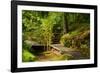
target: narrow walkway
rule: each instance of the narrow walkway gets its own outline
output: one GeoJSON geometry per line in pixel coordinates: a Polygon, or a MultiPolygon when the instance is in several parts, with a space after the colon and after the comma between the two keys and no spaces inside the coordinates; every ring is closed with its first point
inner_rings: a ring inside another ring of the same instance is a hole
{"type": "Polygon", "coordinates": [[[74,60],[77,59],[75,60],[80,59],[86,59],[80,52],[79,50],[78,52],[78,50],[66,47],[62,46],[64,45],[58,44],[52,44],[51,46],[55,49],[59,50],[59,52],[61,52],[63,54],[67,54],[68,56],[68,54],[73,56],[74,60]]]}

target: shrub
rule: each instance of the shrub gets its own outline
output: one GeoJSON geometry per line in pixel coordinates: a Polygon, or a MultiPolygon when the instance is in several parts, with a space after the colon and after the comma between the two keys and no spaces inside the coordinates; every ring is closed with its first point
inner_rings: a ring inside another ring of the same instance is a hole
{"type": "Polygon", "coordinates": [[[23,46],[22,44],[23,49],[27,50],[31,50],[29,49],[33,46],[32,45],[27,43],[28,42],[23,41],[23,46]]]}
{"type": "Polygon", "coordinates": [[[72,44],[72,42],[70,34],[66,34],[62,36],[60,40],[60,42],[63,46],[68,47],[70,47],[72,44]]]}
{"type": "Polygon", "coordinates": [[[24,62],[28,62],[35,61],[36,60],[36,56],[31,53],[27,50],[23,50],[22,57],[22,61],[24,62]]]}
{"type": "Polygon", "coordinates": [[[81,44],[80,52],[87,58],[90,58],[90,50],[88,46],[89,45],[83,44],[81,44]]]}

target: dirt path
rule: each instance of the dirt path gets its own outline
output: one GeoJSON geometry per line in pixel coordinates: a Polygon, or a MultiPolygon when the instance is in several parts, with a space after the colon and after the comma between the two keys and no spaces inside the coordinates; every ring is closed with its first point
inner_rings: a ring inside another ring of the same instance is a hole
{"type": "Polygon", "coordinates": [[[44,55],[39,55],[38,57],[37,55],[38,61],[48,61],[50,59],[44,55]]]}

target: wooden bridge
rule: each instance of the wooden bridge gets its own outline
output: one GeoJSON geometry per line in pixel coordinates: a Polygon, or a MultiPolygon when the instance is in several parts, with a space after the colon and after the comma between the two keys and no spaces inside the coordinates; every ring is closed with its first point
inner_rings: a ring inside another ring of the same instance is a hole
{"type": "Polygon", "coordinates": [[[79,50],[65,47],[63,45],[59,44],[52,44],[51,47],[52,47],[51,51],[57,54],[63,54],[70,55],[74,57],[74,59],[86,59],[80,52],[79,50]]]}

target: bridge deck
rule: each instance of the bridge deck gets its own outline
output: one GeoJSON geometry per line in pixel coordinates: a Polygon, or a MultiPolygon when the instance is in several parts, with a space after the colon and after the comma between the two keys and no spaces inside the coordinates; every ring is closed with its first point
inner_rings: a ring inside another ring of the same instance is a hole
{"type": "Polygon", "coordinates": [[[66,47],[62,46],[64,45],[58,44],[52,44],[51,46],[55,49],[57,49],[60,53],[65,54],[67,54],[68,56],[68,54],[73,56],[75,60],[76,59],[86,59],[86,57],[85,57],[81,54],[79,50],[66,47]]]}

